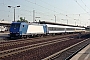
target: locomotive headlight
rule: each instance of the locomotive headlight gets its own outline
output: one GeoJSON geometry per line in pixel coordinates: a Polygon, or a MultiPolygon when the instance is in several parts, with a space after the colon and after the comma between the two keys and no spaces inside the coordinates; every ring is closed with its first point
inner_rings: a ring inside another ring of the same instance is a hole
{"type": "Polygon", "coordinates": [[[17,33],[19,33],[18,31],[17,33]]]}
{"type": "Polygon", "coordinates": [[[19,34],[16,34],[17,37],[19,34]]]}

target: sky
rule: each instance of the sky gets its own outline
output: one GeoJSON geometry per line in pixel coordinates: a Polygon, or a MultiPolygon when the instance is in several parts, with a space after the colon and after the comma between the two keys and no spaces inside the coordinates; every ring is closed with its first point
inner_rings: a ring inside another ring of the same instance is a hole
{"type": "Polygon", "coordinates": [[[14,19],[14,9],[13,7],[15,7],[15,15],[15,20],[19,20],[20,17],[22,17],[29,21],[30,22],[34,21],[33,20],[33,9],[35,12],[35,17],[41,17],[39,18],[35,18],[36,21],[40,21],[38,20],[44,21],[55,22],[55,15],[56,17],[56,23],[66,24],[73,25],[85,26],[89,26],[90,24],[90,1],[88,0],[0,0],[0,20],[4,20],[3,19],[6,21],[13,21],[14,19]],[[12,6],[12,7],[13,8],[9,8],[8,6],[12,6]],[[19,5],[21,7],[16,7],[17,6],[19,5]]]}

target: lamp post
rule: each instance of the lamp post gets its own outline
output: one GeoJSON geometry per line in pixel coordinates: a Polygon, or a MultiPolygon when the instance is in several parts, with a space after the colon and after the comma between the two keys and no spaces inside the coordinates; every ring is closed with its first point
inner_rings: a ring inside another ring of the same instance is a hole
{"type": "Polygon", "coordinates": [[[75,21],[75,27],[76,25],[76,21],[78,20],[79,22],[79,19],[74,19],[75,21]]]}
{"type": "Polygon", "coordinates": [[[9,8],[13,8],[14,10],[14,23],[15,21],[15,8],[17,7],[21,7],[19,6],[14,7],[12,6],[8,6],[9,8]]]}
{"type": "Polygon", "coordinates": [[[75,27],[76,25],[76,19],[74,19],[75,21],[75,27]]]}
{"type": "MultiPolygon", "coordinates": [[[[89,20],[90,22],[90,19],[88,19],[89,20]]],[[[89,26],[90,26],[90,25],[89,24],[89,26]]]]}
{"type": "Polygon", "coordinates": [[[55,17],[55,24],[56,22],[56,15],[54,15],[55,17]]]}
{"type": "Polygon", "coordinates": [[[67,26],[68,24],[68,19],[60,19],[63,20],[67,20],[67,26]]]}

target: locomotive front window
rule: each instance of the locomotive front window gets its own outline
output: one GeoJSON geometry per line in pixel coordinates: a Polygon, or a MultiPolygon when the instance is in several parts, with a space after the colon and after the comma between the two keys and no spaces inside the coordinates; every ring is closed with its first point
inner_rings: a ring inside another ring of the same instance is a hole
{"type": "Polygon", "coordinates": [[[13,24],[10,26],[15,27],[20,27],[20,24],[13,24]]]}

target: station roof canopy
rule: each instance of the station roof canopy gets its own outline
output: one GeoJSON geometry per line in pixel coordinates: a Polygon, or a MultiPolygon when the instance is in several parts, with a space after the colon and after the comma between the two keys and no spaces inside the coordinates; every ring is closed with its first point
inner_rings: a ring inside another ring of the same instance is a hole
{"type": "Polygon", "coordinates": [[[0,25],[11,25],[12,22],[1,20],[0,21],[0,25]]]}
{"type": "Polygon", "coordinates": [[[80,26],[70,25],[57,23],[52,22],[40,21],[36,23],[44,24],[48,24],[57,25],[67,26],[78,27],[83,27],[85,26],[80,26]]]}

